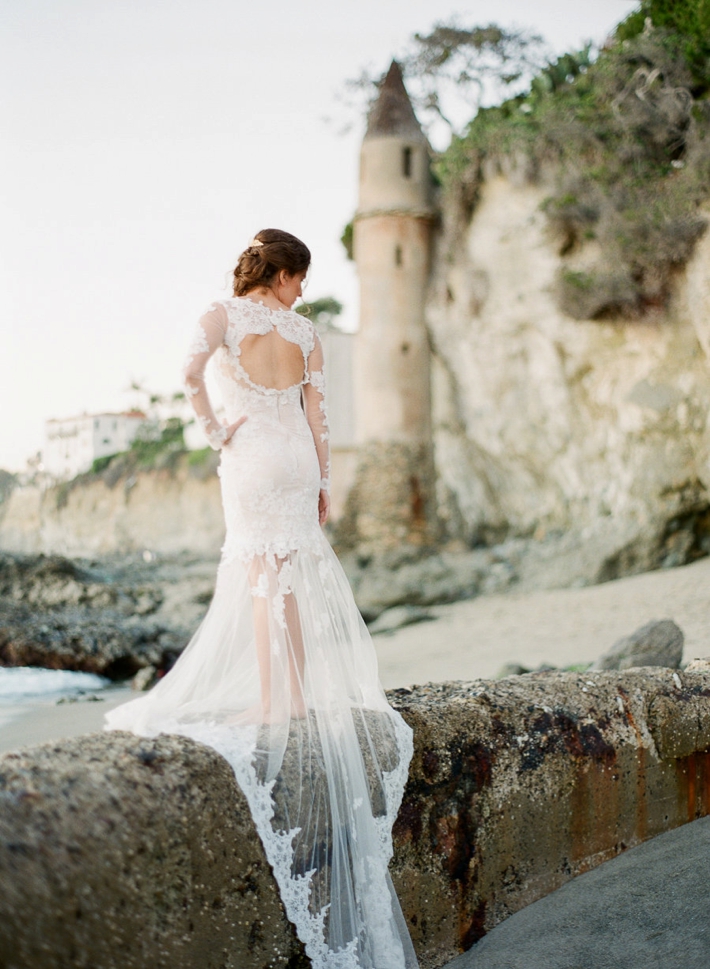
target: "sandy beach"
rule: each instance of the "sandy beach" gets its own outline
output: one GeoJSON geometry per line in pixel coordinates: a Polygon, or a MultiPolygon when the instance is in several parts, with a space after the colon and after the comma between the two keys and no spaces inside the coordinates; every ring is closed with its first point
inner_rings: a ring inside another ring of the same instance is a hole
{"type": "Polygon", "coordinates": [[[494,677],[505,663],[515,662],[533,669],[543,663],[560,667],[594,661],[617,640],[653,619],[673,619],[685,634],[684,662],[710,654],[710,557],[682,567],[645,573],[590,587],[485,596],[431,609],[436,621],[409,626],[390,634],[376,637],[382,683],[388,688],[432,681],[494,677]]]}
{"type": "Polygon", "coordinates": [[[40,700],[32,704],[26,704],[14,710],[10,708],[2,712],[7,714],[7,720],[0,725],[0,753],[19,748],[62,739],[101,730],[103,726],[103,717],[106,712],[121,703],[138,695],[127,687],[107,689],[98,700],[80,699],[75,702],[58,702],[54,700],[40,700]]]}
{"type": "MultiPolygon", "coordinates": [[[[710,654],[710,557],[684,567],[642,574],[591,587],[494,595],[432,608],[433,621],[423,622],[375,637],[382,682],[386,688],[453,679],[493,678],[506,662],[519,663],[532,668],[544,663],[560,667],[593,661],[619,638],[653,619],[674,619],[685,633],[684,661],[710,654]]],[[[100,701],[81,700],[73,703],[40,702],[24,707],[0,727],[0,752],[102,729],[103,717],[108,710],[137,694],[124,687],[107,690],[100,701]]]]}

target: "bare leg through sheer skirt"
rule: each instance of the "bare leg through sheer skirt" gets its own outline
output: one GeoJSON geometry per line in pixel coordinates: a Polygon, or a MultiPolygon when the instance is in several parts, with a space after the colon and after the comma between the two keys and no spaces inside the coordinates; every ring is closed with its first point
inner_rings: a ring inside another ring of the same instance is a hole
{"type": "Polygon", "coordinates": [[[293,566],[289,558],[275,558],[275,569],[263,556],[252,558],[247,569],[252,596],[254,635],[260,677],[260,703],[234,718],[231,722],[250,723],[267,723],[305,716],[304,679],[305,656],[302,630],[297,602],[293,592],[282,592],[283,600],[284,642],[288,663],[288,697],[280,697],[277,687],[278,673],[272,670],[272,648],[274,641],[270,623],[272,613],[268,601],[278,595],[280,573],[284,565],[290,570],[293,566]],[[281,701],[282,708],[274,707],[274,700],[281,701]]]}

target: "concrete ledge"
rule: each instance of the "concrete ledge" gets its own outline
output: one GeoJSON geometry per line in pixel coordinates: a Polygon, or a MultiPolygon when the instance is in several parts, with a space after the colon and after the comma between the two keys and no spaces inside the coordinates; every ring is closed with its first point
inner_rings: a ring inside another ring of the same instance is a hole
{"type": "Polygon", "coordinates": [[[620,672],[542,673],[511,677],[498,682],[447,683],[391,692],[390,697],[415,731],[415,756],[397,825],[393,877],[424,968],[441,965],[473,944],[511,914],[555,890],[571,878],[660,833],[710,813],[710,676],[706,673],[680,673],[655,667],[620,672]]]}
{"type": "Polygon", "coordinates": [[[710,942],[710,923],[707,916],[707,873],[710,862],[710,818],[706,817],[665,833],[580,876],[501,923],[470,950],[448,964],[447,969],[616,969],[708,969],[710,942]]]}
{"type": "MultiPolygon", "coordinates": [[[[576,875],[653,836],[710,812],[710,672],[679,673],[650,668],[619,672],[529,674],[497,682],[447,683],[390,692],[390,698],[415,730],[415,756],[397,825],[393,877],[424,969],[442,966],[511,914],[551,892],[576,875]]],[[[9,969],[56,969],[67,966],[97,969],[156,969],[305,967],[302,949],[284,915],[278,892],[231,769],[214,751],[180,737],[162,736],[151,741],[118,733],[89,735],[0,757],[0,964],[9,969]]]]}

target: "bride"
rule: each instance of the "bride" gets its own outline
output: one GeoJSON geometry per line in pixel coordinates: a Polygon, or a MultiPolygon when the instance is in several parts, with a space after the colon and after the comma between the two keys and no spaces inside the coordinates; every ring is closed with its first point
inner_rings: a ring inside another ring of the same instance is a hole
{"type": "Polygon", "coordinates": [[[151,736],[160,732],[180,733],[211,746],[228,760],[243,791],[278,884],[285,908],[315,969],[411,969],[418,964],[386,866],[392,854],[391,830],[400,804],[412,751],[411,729],[388,704],[379,681],[374,648],[339,562],[321,531],[329,512],[329,453],[322,346],[311,322],[292,311],[310,263],[310,251],[298,238],[278,229],[260,231],[239,258],[234,274],[234,297],[213,303],[199,321],[185,370],[186,389],[211,447],[222,451],[219,470],[226,529],[214,596],[206,616],[171,671],[150,692],[109,712],[105,727],[151,736]],[[217,421],[204,382],[205,366],[212,357],[228,420],[225,427],[217,421]]]}

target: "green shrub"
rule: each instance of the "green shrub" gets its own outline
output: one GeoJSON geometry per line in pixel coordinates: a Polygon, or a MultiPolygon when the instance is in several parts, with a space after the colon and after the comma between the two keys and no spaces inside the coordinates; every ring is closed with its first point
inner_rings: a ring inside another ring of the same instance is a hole
{"type": "Polygon", "coordinates": [[[118,454],[118,452],[113,454],[108,455],[94,459],[90,470],[90,474],[97,475],[104,471],[118,454]]]}
{"type": "Polygon", "coordinates": [[[632,39],[643,31],[646,19],[649,18],[655,27],[664,29],[682,37],[681,50],[684,59],[691,69],[700,93],[707,90],[710,77],[710,0],[644,0],[639,11],[635,12],[619,25],[615,34],[620,41],[632,39]]]}
{"type": "Polygon", "coordinates": [[[561,58],[535,78],[529,92],[495,107],[479,111],[462,138],[455,139],[436,165],[446,191],[473,210],[486,164],[517,158],[534,178],[543,172],[553,188],[543,207],[561,256],[568,256],[594,237],[600,248],[600,264],[583,276],[562,270],[558,292],[562,307],[573,316],[637,315],[667,300],[675,268],[686,263],[707,225],[698,206],[710,193],[710,102],[703,97],[710,89],[710,34],[705,33],[710,0],[648,0],[638,16],[633,15],[618,28],[616,41],[590,65],[588,50],[561,58]],[[659,26],[644,28],[647,15],[659,26]]]}
{"type": "Polygon", "coordinates": [[[174,417],[167,420],[157,436],[151,436],[150,432],[137,436],[131,444],[130,453],[133,457],[137,466],[143,468],[161,467],[172,466],[172,457],[185,451],[184,432],[184,425],[180,418],[174,417]]]}
{"type": "Polygon", "coordinates": [[[209,446],[204,448],[188,452],[187,462],[189,467],[199,467],[208,462],[213,451],[213,449],[209,446]]]}
{"type": "Polygon", "coordinates": [[[561,310],[576,319],[592,319],[607,315],[629,315],[638,309],[638,295],[633,279],[622,271],[617,273],[609,272],[577,272],[563,268],[558,275],[558,299],[561,310]]]}

